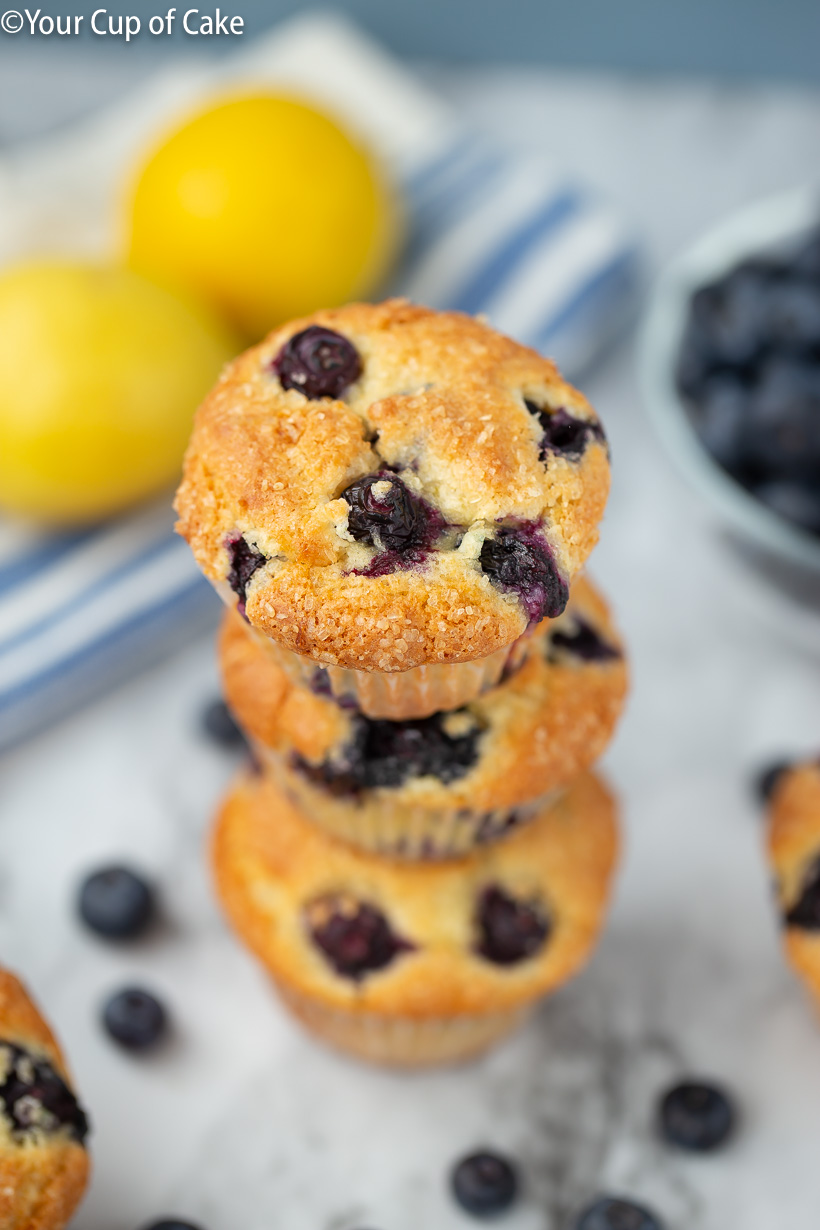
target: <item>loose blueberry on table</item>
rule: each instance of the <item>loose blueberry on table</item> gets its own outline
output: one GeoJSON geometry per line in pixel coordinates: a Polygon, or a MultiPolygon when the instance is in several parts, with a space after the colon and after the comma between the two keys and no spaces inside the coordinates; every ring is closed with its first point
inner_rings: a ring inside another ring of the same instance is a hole
{"type": "Polygon", "coordinates": [[[818,230],[794,253],[743,261],[720,278],[693,294],[677,367],[677,386],[688,403],[694,428],[717,463],[778,515],[813,534],[820,535],[820,432],[816,429],[820,410],[820,273],[817,268],[820,234],[818,230]]]}
{"type": "Polygon", "coordinates": [[[568,585],[558,571],[548,546],[535,525],[524,523],[514,528],[506,527],[499,528],[494,537],[484,540],[479,557],[481,568],[493,584],[503,591],[517,593],[532,624],[545,617],[555,618],[564,611],[569,597],[568,585]]]}
{"type": "Polygon", "coordinates": [[[205,733],[213,742],[228,749],[243,748],[246,744],[246,739],[244,733],[235,720],[224,700],[220,699],[215,699],[207,705],[202,714],[202,728],[205,733]]]}
{"type": "Polygon", "coordinates": [[[326,398],[339,399],[346,389],[361,376],[361,360],[353,344],[344,336],[328,328],[314,325],[296,334],[288,340],[273,361],[273,367],[283,388],[298,390],[311,400],[326,398]]]}
{"type": "Polygon", "coordinates": [[[16,1043],[0,1040],[0,1112],[7,1121],[14,1141],[22,1144],[36,1134],[53,1134],[62,1130],[79,1143],[84,1142],[89,1130],[88,1120],[73,1093],[48,1060],[32,1054],[16,1043]]]}
{"type": "Polygon", "coordinates": [[[685,1081],[668,1090],[661,1100],[659,1112],[660,1131],[667,1142],[687,1151],[698,1152],[707,1152],[718,1148],[726,1142],[732,1133],[735,1123],[735,1111],[727,1093],[717,1086],[703,1082],[685,1081]]]}
{"type": "Polygon", "coordinates": [[[113,995],[106,1003],[103,1010],[103,1023],[110,1036],[121,1045],[129,1050],[142,1051],[156,1046],[167,1032],[168,1022],[166,1010],[158,999],[141,988],[129,987],[113,995]]]}
{"type": "Polygon", "coordinates": [[[602,1197],[582,1212],[575,1223],[573,1230],[664,1230],[663,1224],[656,1215],[644,1207],[627,1200],[609,1197],[602,1197]]]}
{"type": "Polygon", "coordinates": [[[799,899],[790,907],[785,916],[785,922],[787,926],[813,931],[820,930],[820,856],[809,867],[802,884],[799,899]]]}
{"type": "Polygon", "coordinates": [[[112,865],[98,870],[88,876],[81,884],[78,901],[79,915],[86,926],[100,936],[115,940],[133,939],[142,934],[148,927],[155,913],[154,893],[148,882],[134,870],[121,865],[112,865]]]}
{"type": "Polygon", "coordinates": [[[356,901],[347,895],[322,897],[310,903],[306,910],[306,921],[312,940],[340,976],[358,980],[368,974],[386,968],[399,954],[414,950],[414,945],[396,934],[385,915],[376,907],[368,903],[356,901]]]}
{"type": "Polygon", "coordinates": [[[758,775],[755,782],[755,790],[761,802],[766,803],[770,801],[778,783],[791,766],[790,762],[783,760],[771,764],[762,770],[758,775]]]}
{"type": "Polygon", "coordinates": [[[143,1229],[145,1230],[200,1230],[200,1227],[193,1223],[180,1221],[175,1219],[165,1219],[151,1223],[143,1229]]]}
{"type": "Polygon", "coordinates": [[[509,1159],[495,1152],[481,1151],[462,1158],[454,1167],[451,1174],[451,1189],[458,1204],[467,1212],[477,1217],[491,1217],[503,1212],[512,1205],[517,1195],[518,1181],[516,1169],[509,1159]]]}
{"type": "Polygon", "coordinates": [[[533,956],[541,950],[548,938],[551,929],[550,922],[541,908],[535,903],[516,899],[497,885],[491,885],[484,889],[478,902],[477,915],[478,940],[476,951],[487,960],[500,965],[511,965],[533,956]]]}

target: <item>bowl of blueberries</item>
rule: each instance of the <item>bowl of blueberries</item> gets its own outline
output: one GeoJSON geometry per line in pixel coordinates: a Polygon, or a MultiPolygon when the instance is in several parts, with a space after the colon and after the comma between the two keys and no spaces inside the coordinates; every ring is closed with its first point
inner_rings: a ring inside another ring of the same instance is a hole
{"type": "Polygon", "coordinates": [[[640,367],[645,402],[675,462],[748,543],[789,563],[820,572],[820,194],[803,189],[767,199],[742,211],[706,234],[668,268],[657,287],[642,332],[640,367]]]}

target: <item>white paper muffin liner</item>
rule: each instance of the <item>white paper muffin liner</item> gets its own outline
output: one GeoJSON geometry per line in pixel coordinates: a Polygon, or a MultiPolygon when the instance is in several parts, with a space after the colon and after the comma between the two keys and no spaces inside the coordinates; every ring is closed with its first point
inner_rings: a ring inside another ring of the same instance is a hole
{"type": "Polygon", "coordinates": [[[471,811],[465,808],[431,808],[397,799],[392,801],[388,791],[366,792],[358,799],[339,797],[310,781],[275,751],[256,743],[255,754],[264,771],[272,774],[280,786],[309,819],[334,837],[371,853],[413,861],[459,858],[478,848],[500,839],[541,812],[547,804],[560,795],[560,790],[510,808],[485,811],[471,811]]]}
{"type": "Polygon", "coordinates": [[[392,1017],[365,1011],[331,1008],[278,980],[276,984],[282,1000],[295,1017],[314,1035],[329,1046],[365,1061],[386,1066],[417,1068],[460,1063],[477,1057],[498,1043],[523,1024],[532,1009],[532,1005],[486,1014],[423,1019],[392,1017]]]}

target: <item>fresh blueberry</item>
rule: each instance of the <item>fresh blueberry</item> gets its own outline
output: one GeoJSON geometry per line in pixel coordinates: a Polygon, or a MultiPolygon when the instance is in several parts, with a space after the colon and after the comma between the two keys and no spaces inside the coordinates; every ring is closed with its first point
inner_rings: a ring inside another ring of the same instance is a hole
{"type": "Polygon", "coordinates": [[[692,416],[695,428],[705,448],[723,468],[734,474],[742,473],[746,463],[746,431],[748,418],[749,388],[735,373],[721,372],[704,381],[699,394],[697,408],[692,416]]]}
{"type": "Polygon", "coordinates": [[[313,325],[290,338],[274,360],[273,366],[284,389],[296,389],[312,400],[324,398],[340,398],[346,388],[355,382],[361,374],[361,360],[355,348],[347,338],[329,328],[313,325]]]}
{"type": "Polygon", "coordinates": [[[159,1000],[141,988],[129,987],[113,995],[104,1006],[103,1023],[110,1036],[124,1047],[134,1050],[144,1050],[152,1047],[160,1041],[167,1029],[167,1014],[159,1000]]]}
{"type": "Polygon", "coordinates": [[[515,529],[498,528],[495,537],[484,540],[480,554],[480,566],[492,583],[502,590],[517,592],[531,622],[537,622],[545,616],[555,618],[565,610],[569,595],[568,586],[558,571],[549,548],[534,526],[524,524],[515,529]]]}
{"type": "Polygon", "coordinates": [[[774,345],[783,349],[799,351],[820,347],[820,284],[796,279],[788,279],[781,282],[769,292],[768,317],[769,338],[774,345]]]}
{"type": "Polygon", "coordinates": [[[654,1213],[643,1207],[630,1201],[611,1197],[602,1197],[582,1212],[575,1223],[574,1230],[664,1230],[663,1224],[654,1213]]]}
{"type": "Polygon", "coordinates": [[[813,931],[820,930],[820,857],[809,866],[803,880],[800,896],[793,906],[788,910],[785,916],[785,922],[787,926],[813,931]]]}
{"type": "Polygon", "coordinates": [[[484,889],[479,899],[476,919],[478,935],[476,951],[487,960],[499,965],[511,965],[535,955],[544,945],[550,933],[551,925],[543,910],[535,903],[516,899],[495,884],[484,889]]]}
{"type": "Polygon", "coordinates": [[[476,1217],[492,1217],[507,1210],[514,1203],[518,1188],[517,1172],[510,1160],[496,1152],[480,1151],[462,1158],[454,1167],[451,1173],[451,1190],[458,1204],[467,1212],[476,1217]]]}
{"type": "Polygon", "coordinates": [[[354,736],[338,759],[325,761],[317,766],[297,757],[294,763],[310,779],[339,795],[355,794],[365,789],[398,787],[411,777],[435,776],[447,784],[465,775],[478,760],[480,728],[467,714],[454,714],[439,713],[424,719],[391,722],[387,720],[367,718],[358,714],[352,721],[354,736]]]}
{"type": "Polygon", "coordinates": [[[144,1228],[144,1230],[200,1230],[200,1227],[193,1223],[179,1220],[171,1218],[172,1219],[162,1219],[152,1223],[144,1228]]]}
{"type": "Polygon", "coordinates": [[[755,783],[756,792],[761,802],[765,803],[769,802],[780,779],[792,767],[790,762],[783,760],[771,764],[758,773],[755,783]]]}
{"type": "Polygon", "coordinates": [[[202,727],[204,732],[216,743],[226,748],[243,748],[246,744],[245,734],[235,720],[224,700],[220,699],[215,699],[207,705],[202,715],[202,727]]]}
{"type": "Polygon", "coordinates": [[[578,460],[582,455],[589,440],[594,439],[605,444],[604,428],[596,421],[582,420],[572,416],[564,409],[549,411],[541,409],[532,401],[525,399],[525,404],[529,412],[539,420],[543,433],[540,448],[541,460],[547,460],[551,453],[559,453],[572,460],[578,460]]]}
{"type": "Polygon", "coordinates": [[[725,1091],[714,1085],[702,1082],[686,1081],[676,1085],[664,1094],[659,1107],[659,1120],[661,1133],[667,1142],[682,1149],[695,1152],[707,1152],[722,1146],[732,1133],[735,1121],[735,1114],[733,1106],[725,1091]]]}
{"type": "Polygon", "coordinates": [[[313,940],[339,975],[357,980],[390,964],[399,953],[413,951],[414,946],[394,933],[385,915],[375,906],[357,901],[348,896],[339,894],[326,896],[311,902],[306,911],[306,921],[313,940]]]}
{"type": "Polygon", "coordinates": [[[83,1143],[89,1131],[88,1120],[73,1093],[48,1060],[39,1055],[35,1055],[13,1042],[0,1039],[0,1112],[7,1121],[12,1135],[17,1141],[23,1141],[36,1132],[51,1133],[67,1128],[70,1136],[79,1143],[83,1143]]]}
{"type": "Polygon", "coordinates": [[[755,484],[752,489],[756,497],[779,516],[814,535],[820,535],[820,482],[777,480],[755,484]]]}
{"type": "Polygon", "coordinates": [[[766,338],[769,290],[779,275],[780,268],[762,261],[747,261],[737,266],[719,280],[695,291],[690,302],[691,320],[711,358],[714,365],[740,367],[751,364],[766,338]]]}
{"type": "MultiPolygon", "coordinates": [[[[434,512],[427,503],[413,494],[398,476],[388,471],[382,471],[358,479],[343,491],[342,496],[349,505],[348,528],[354,539],[375,546],[381,550],[401,553],[429,544],[430,514],[434,512]]],[[[444,524],[439,516],[438,525],[444,524]]]]}
{"type": "Polygon", "coordinates": [[[820,483],[820,432],[817,425],[820,420],[820,368],[801,360],[775,355],[764,364],[749,404],[746,447],[751,463],[758,465],[762,475],[769,479],[801,480],[820,483]]]}
{"type": "Polygon", "coordinates": [[[801,244],[795,253],[792,261],[794,273],[800,277],[820,281],[820,230],[813,230],[801,244]]]}
{"type": "Polygon", "coordinates": [[[678,389],[684,397],[695,400],[699,400],[706,383],[718,366],[713,357],[703,330],[692,318],[690,314],[683,336],[677,361],[675,376],[678,389]]]}
{"type": "Polygon", "coordinates": [[[621,652],[614,646],[603,640],[594,627],[580,616],[575,615],[570,626],[560,627],[552,632],[548,642],[550,650],[557,650],[587,662],[599,662],[617,660],[621,658],[621,652]]]}
{"type": "Polygon", "coordinates": [[[85,878],[80,887],[78,902],[79,914],[84,923],[97,934],[109,939],[131,939],[143,933],[151,921],[155,908],[154,894],[151,887],[142,876],[125,866],[115,865],[99,869],[85,878]]]}
{"type": "Polygon", "coordinates": [[[231,567],[227,579],[232,590],[239,598],[239,612],[244,613],[247,585],[257,570],[267,562],[265,555],[249,543],[239,534],[227,540],[226,544],[229,554],[231,567]]]}

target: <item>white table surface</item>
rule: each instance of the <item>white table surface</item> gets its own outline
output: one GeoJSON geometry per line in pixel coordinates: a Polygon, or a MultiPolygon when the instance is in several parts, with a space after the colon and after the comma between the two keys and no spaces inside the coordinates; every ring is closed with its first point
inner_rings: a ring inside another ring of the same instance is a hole
{"type": "MultiPolygon", "coordinates": [[[[217,688],[212,645],[195,642],[185,653],[0,761],[0,953],[28,979],[64,1042],[94,1124],[92,1188],[75,1222],[77,1230],[132,1230],[164,1212],[185,1215],[209,1230],[420,1230],[452,1230],[472,1224],[450,1203],[444,1179],[451,1159],[480,1143],[509,1149],[524,1165],[526,1198],[502,1224],[509,1230],[565,1230],[571,1211],[600,1188],[633,1194],[658,1209],[670,1230],[768,1230],[817,1224],[817,1150],[820,1139],[820,1024],[780,954],[756,807],[747,790],[750,771],[774,754],[806,751],[820,744],[820,659],[797,637],[788,606],[776,620],[758,611],[715,524],[662,457],[638,403],[629,341],[584,383],[612,438],[616,483],[593,569],[612,597],[633,654],[635,692],[606,764],[622,795],[626,844],[610,926],[591,967],[547,1004],[533,1026],[483,1062],[454,1072],[404,1077],[370,1071],[320,1050],[284,1018],[260,970],[227,933],[211,896],[203,850],[211,813],[233,763],[197,733],[198,711],[217,688]],[[126,949],[107,947],[80,931],[71,912],[74,885],[85,869],[112,857],[132,859],[157,877],[167,924],[148,942],[126,949]],[[656,1091],[675,1076],[691,1072],[718,1077],[736,1091],[744,1119],[735,1144],[719,1156],[695,1160],[670,1154],[653,1140],[651,1120],[656,1091]],[[96,1022],[97,1007],[110,989],[132,980],[157,989],[174,1014],[175,1040],[161,1055],[132,1060],[107,1043],[96,1022]]],[[[649,274],[704,226],[752,197],[816,177],[820,99],[812,94],[521,72],[426,70],[429,79],[483,126],[560,156],[630,212],[645,233],[649,274]]],[[[36,98],[38,127],[94,98],[90,73],[39,73],[33,61],[2,74],[0,106],[13,97],[22,124],[36,98]]],[[[100,97],[114,86],[101,72],[100,97]]]]}

